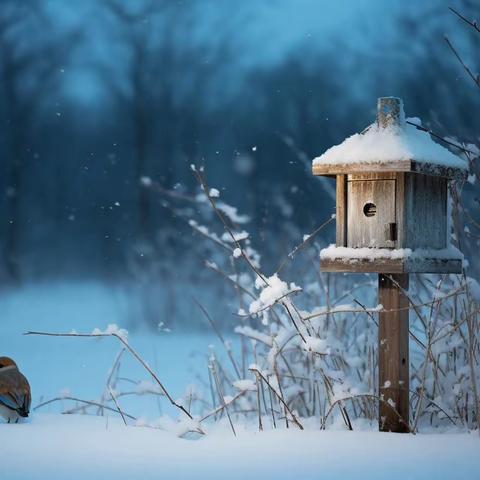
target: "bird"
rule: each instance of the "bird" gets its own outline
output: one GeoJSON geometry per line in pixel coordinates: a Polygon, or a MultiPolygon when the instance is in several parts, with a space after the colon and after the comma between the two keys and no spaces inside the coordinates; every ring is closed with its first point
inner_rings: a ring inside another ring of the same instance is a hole
{"type": "Polygon", "coordinates": [[[0,357],[0,414],[9,424],[12,420],[18,423],[19,419],[28,417],[31,403],[31,392],[29,383],[25,376],[20,372],[16,363],[10,357],[0,357]]]}

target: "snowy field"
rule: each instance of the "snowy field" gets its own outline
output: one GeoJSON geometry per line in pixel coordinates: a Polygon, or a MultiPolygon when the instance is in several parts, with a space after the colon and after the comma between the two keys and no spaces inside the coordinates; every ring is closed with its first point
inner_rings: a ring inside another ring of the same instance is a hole
{"type": "Polygon", "coordinates": [[[275,430],[258,433],[239,431],[236,438],[227,430],[213,431],[200,440],[179,439],[164,431],[135,427],[125,427],[120,421],[109,418],[39,414],[33,416],[29,423],[16,425],[0,425],[2,480],[63,479],[169,479],[303,479],[389,479],[393,480],[452,479],[479,479],[479,439],[477,434],[409,435],[368,432],[275,430]]]}
{"type": "MultiPolygon", "coordinates": [[[[74,479],[96,478],[235,479],[239,478],[310,479],[326,478],[331,479],[470,479],[480,478],[479,434],[431,434],[407,435],[378,433],[368,426],[356,423],[354,432],[345,431],[341,425],[321,432],[315,420],[305,422],[306,431],[280,429],[258,432],[255,422],[249,425],[235,425],[237,436],[233,436],[227,422],[203,425],[206,435],[188,439],[178,438],[174,432],[139,426],[130,420],[127,428],[116,413],[109,412],[104,417],[59,414],[70,403],[61,400],[34,412],[24,424],[0,424],[0,459],[2,480],[29,479],[74,479]]],[[[107,374],[120,347],[114,339],[26,337],[21,333],[28,330],[91,332],[95,326],[103,329],[110,323],[122,324],[128,316],[128,305],[124,291],[92,283],[71,285],[45,285],[4,293],[0,299],[1,322],[0,353],[14,357],[32,384],[33,405],[56,396],[69,395],[84,399],[97,399],[104,389],[107,374]]],[[[151,365],[174,397],[181,396],[192,383],[201,389],[206,367],[206,355],[211,344],[220,353],[220,346],[211,334],[183,335],[170,332],[155,334],[140,332],[130,334],[129,342],[151,365]]],[[[175,413],[167,405],[149,397],[137,395],[120,399],[122,408],[151,426],[159,425],[158,418],[175,413]]],[[[148,374],[126,355],[121,366],[122,375],[148,382],[148,374]]]]}

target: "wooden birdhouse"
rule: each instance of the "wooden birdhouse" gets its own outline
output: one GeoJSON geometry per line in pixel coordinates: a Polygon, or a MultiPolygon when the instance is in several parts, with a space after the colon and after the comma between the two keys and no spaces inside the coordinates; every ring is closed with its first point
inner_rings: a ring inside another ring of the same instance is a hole
{"type": "Polygon", "coordinates": [[[419,119],[412,119],[406,124],[401,100],[392,96],[378,99],[376,122],[360,134],[353,135],[342,143],[331,148],[313,161],[313,174],[336,177],[336,245],[323,250],[321,254],[321,269],[325,271],[402,273],[407,272],[440,273],[461,273],[461,253],[450,247],[448,219],[448,181],[463,178],[467,175],[467,163],[433,140],[429,134],[417,128],[413,124],[419,125],[419,119]]]}
{"type": "Polygon", "coordinates": [[[378,317],[378,364],[379,428],[384,431],[409,432],[409,315],[410,301],[408,297],[409,273],[462,273],[462,254],[450,244],[448,200],[448,181],[465,178],[467,174],[466,162],[435,142],[425,130],[416,128],[420,125],[418,119],[405,120],[402,101],[398,98],[386,97],[378,100],[376,122],[361,133],[352,136],[339,145],[333,147],[313,161],[313,174],[336,177],[336,244],[322,250],[320,256],[320,270],[334,272],[378,272],[378,317]]]}

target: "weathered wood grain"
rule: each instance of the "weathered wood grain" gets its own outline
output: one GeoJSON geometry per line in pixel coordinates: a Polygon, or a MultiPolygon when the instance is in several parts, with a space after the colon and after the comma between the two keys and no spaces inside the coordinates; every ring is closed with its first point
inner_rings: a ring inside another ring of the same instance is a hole
{"type": "Polygon", "coordinates": [[[405,178],[406,174],[403,172],[396,172],[396,178],[395,207],[396,211],[397,233],[397,237],[395,245],[396,248],[406,248],[405,227],[405,178]]]}
{"type": "Polygon", "coordinates": [[[405,241],[404,245],[411,249],[422,248],[433,248],[440,249],[446,247],[447,231],[447,180],[443,178],[409,173],[405,175],[405,241]]]}
{"type": "Polygon", "coordinates": [[[395,247],[395,241],[390,238],[390,224],[396,224],[395,205],[395,180],[381,180],[370,178],[347,181],[347,246],[354,248],[364,247],[391,248],[395,247]],[[374,213],[371,217],[364,213],[367,205],[374,205],[374,213]]]}
{"type": "Polygon", "coordinates": [[[348,181],[371,180],[396,180],[397,172],[372,172],[370,173],[364,173],[358,174],[352,173],[347,176],[348,181]]]}
{"type": "Polygon", "coordinates": [[[409,278],[407,274],[394,274],[386,275],[380,274],[378,284],[378,302],[389,312],[379,312],[378,344],[379,348],[378,354],[379,376],[379,393],[381,401],[379,403],[379,427],[381,431],[389,431],[402,433],[409,432],[409,304],[408,299],[401,289],[408,291],[409,278]]]}
{"type": "Polygon", "coordinates": [[[336,179],[336,246],[347,246],[347,175],[337,175],[336,179]]]}

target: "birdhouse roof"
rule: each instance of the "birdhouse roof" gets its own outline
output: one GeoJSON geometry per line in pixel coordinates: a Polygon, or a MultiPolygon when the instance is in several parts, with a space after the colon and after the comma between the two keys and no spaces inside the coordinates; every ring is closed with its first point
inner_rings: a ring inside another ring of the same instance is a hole
{"type": "Polygon", "coordinates": [[[354,173],[381,172],[413,172],[450,178],[465,178],[468,170],[467,162],[433,140],[430,134],[420,129],[415,125],[421,126],[420,119],[407,119],[410,123],[403,122],[399,125],[393,125],[386,128],[379,127],[377,123],[373,124],[360,134],[354,134],[338,145],[332,147],[320,156],[313,160],[313,174],[318,175],[330,175],[354,173]]]}

